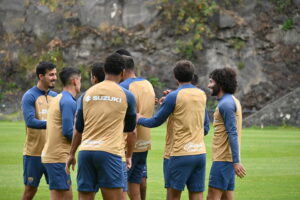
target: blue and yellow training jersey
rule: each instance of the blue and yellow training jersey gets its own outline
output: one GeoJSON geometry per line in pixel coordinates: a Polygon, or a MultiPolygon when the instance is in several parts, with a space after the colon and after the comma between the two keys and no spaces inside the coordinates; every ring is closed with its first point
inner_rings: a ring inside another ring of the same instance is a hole
{"type": "Polygon", "coordinates": [[[214,128],[213,145],[213,161],[226,161],[230,162],[239,163],[240,161],[240,155],[239,148],[241,140],[242,118],[242,111],[241,106],[239,100],[234,97],[233,95],[229,94],[224,94],[220,100],[219,98],[219,103],[214,113],[214,119],[213,124],[214,128]]]}
{"type": "Polygon", "coordinates": [[[136,125],[136,102],[133,94],[113,81],[106,80],[89,88],[79,103],[76,119],[76,128],[82,135],[82,143],[81,141],[80,151],[103,151],[120,156],[124,155],[124,148],[122,144],[124,140],[123,132],[130,132],[134,130],[136,125]]]}
{"type": "Polygon", "coordinates": [[[71,143],[72,138],[73,134],[74,118],[76,110],[76,101],[72,95],[68,91],[64,91],[56,96],[52,101],[50,107],[48,111],[47,121],[46,138],[46,142],[42,152],[42,163],[65,163],[69,154],[71,143]]]}
{"type": "Polygon", "coordinates": [[[23,95],[21,104],[24,118],[26,126],[26,137],[23,151],[23,155],[36,156],[41,156],[42,150],[44,146],[46,137],[46,122],[48,110],[51,101],[58,93],[51,91],[46,92],[41,90],[36,86],[35,86],[30,89],[23,95]]]}
{"type": "MultiPolygon", "coordinates": [[[[143,78],[129,78],[119,84],[133,93],[136,99],[136,112],[141,114],[146,117],[149,118],[153,115],[154,111],[155,101],[155,95],[153,87],[150,82],[143,78]]],[[[140,125],[137,125],[136,129],[137,133],[137,139],[136,144],[134,150],[134,152],[143,152],[148,150],[151,149],[151,141],[150,128],[144,127],[140,125]]]]}
{"type": "Polygon", "coordinates": [[[144,118],[139,119],[138,124],[148,127],[156,127],[162,124],[168,117],[167,129],[165,153],[164,157],[167,158],[171,156],[175,156],[194,155],[206,153],[206,150],[203,138],[204,138],[204,132],[209,128],[204,128],[204,126],[209,126],[209,124],[205,124],[206,109],[206,96],[204,92],[200,89],[191,84],[184,84],[174,91],[168,94],[160,109],[153,117],[148,119],[144,118]]]}

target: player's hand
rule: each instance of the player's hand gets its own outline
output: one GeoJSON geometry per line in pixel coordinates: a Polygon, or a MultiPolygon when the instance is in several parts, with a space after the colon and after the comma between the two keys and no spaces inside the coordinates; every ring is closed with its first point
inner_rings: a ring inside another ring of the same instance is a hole
{"type": "Polygon", "coordinates": [[[67,174],[70,174],[70,167],[72,164],[72,170],[74,171],[76,163],[76,160],[74,155],[69,155],[68,159],[67,160],[65,170],[67,174]]]}
{"type": "Polygon", "coordinates": [[[242,178],[246,176],[246,170],[242,164],[241,163],[238,163],[234,164],[234,167],[235,173],[238,177],[242,178]]]}
{"type": "Polygon", "coordinates": [[[140,118],[144,118],[144,116],[142,114],[138,113],[137,112],[136,121],[137,123],[140,118]]]}
{"type": "Polygon", "coordinates": [[[157,98],[155,98],[155,105],[158,105],[159,103],[159,99],[157,98]]]}
{"type": "Polygon", "coordinates": [[[132,165],[132,157],[126,157],[126,165],[128,169],[130,169],[132,165]]]}
{"type": "Polygon", "coordinates": [[[166,89],[168,90],[164,90],[163,93],[165,95],[169,94],[169,93],[173,91],[170,89],[166,89]]]}
{"type": "Polygon", "coordinates": [[[159,100],[159,104],[161,105],[164,101],[166,97],[161,97],[159,100]]]}

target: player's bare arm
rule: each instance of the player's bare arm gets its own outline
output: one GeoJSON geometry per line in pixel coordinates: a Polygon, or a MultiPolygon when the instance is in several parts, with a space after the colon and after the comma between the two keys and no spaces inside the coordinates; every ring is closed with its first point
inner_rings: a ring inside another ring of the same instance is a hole
{"type": "Polygon", "coordinates": [[[76,161],[75,154],[81,142],[82,137],[82,133],[81,133],[76,129],[74,129],[72,141],[69,156],[66,163],[66,169],[65,169],[67,174],[70,174],[70,166],[72,166],[72,170],[74,171],[76,163],[76,161]]]}

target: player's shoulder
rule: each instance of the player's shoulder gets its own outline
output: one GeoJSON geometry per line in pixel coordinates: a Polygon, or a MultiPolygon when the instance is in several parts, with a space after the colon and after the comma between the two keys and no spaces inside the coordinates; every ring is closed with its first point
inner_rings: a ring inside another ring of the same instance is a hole
{"type": "Polygon", "coordinates": [[[165,102],[166,101],[176,101],[176,99],[180,91],[180,88],[179,88],[175,90],[174,90],[167,95],[166,96],[165,102]]]}
{"type": "Polygon", "coordinates": [[[37,97],[41,95],[37,87],[35,86],[31,88],[25,92],[22,98],[22,101],[32,100],[37,99],[37,97]]]}
{"type": "Polygon", "coordinates": [[[125,80],[120,83],[119,85],[124,88],[128,89],[130,84],[132,83],[133,79],[131,78],[129,78],[125,80]]]}
{"type": "Polygon", "coordinates": [[[195,87],[196,90],[201,92],[201,93],[206,95],[205,91],[201,88],[197,87],[195,87]]]}
{"type": "Polygon", "coordinates": [[[61,96],[61,100],[60,98],[61,103],[68,104],[76,104],[76,100],[70,93],[66,91],[62,91],[59,95],[56,96],[61,96]]]}
{"type": "Polygon", "coordinates": [[[122,91],[124,92],[126,96],[134,96],[132,92],[130,90],[123,87],[121,87],[122,91]]]}
{"type": "Polygon", "coordinates": [[[232,94],[224,94],[224,95],[220,100],[218,106],[219,110],[225,110],[223,111],[230,110],[235,110],[236,108],[236,104],[234,98],[232,94]]]}
{"type": "Polygon", "coordinates": [[[135,101],[135,97],[133,93],[127,89],[122,87],[121,87],[127,99],[127,102],[135,101]]]}
{"type": "Polygon", "coordinates": [[[125,80],[120,83],[119,85],[124,88],[129,89],[130,84],[136,81],[135,79],[137,78],[129,78],[125,80]]]}
{"type": "Polygon", "coordinates": [[[54,97],[58,95],[58,93],[54,91],[50,90],[48,93],[48,95],[54,97]]]}

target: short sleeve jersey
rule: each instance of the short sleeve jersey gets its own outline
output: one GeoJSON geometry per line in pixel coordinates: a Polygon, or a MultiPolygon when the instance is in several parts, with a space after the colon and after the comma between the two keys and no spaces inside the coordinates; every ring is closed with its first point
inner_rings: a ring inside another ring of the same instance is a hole
{"type": "Polygon", "coordinates": [[[39,89],[39,88],[35,86],[30,89],[23,95],[21,104],[24,118],[26,126],[26,137],[24,146],[23,151],[23,155],[36,156],[41,156],[42,150],[45,143],[46,135],[46,122],[48,110],[50,104],[52,100],[58,93],[51,91],[46,92],[39,89]]]}
{"type": "Polygon", "coordinates": [[[124,155],[124,147],[122,144],[124,139],[123,132],[130,132],[135,129],[136,121],[136,106],[135,99],[132,93],[112,81],[106,80],[93,86],[88,90],[86,92],[82,99],[79,103],[79,107],[77,111],[76,124],[76,129],[82,133],[82,140],[80,148],[81,151],[103,151],[120,156],[124,155]]]}
{"type": "Polygon", "coordinates": [[[214,113],[214,119],[213,124],[214,128],[213,145],[213,161],[225,161],[237,163],[240,162],[240,155],[239,148],[241,140],[242,118],[242,111],[241,106],[239,100],[234,97],[233,95],[229,94],[225,94],[219,101],[219,103],[214,113]]]}
{"type": "MultiPolygon", "coordinates": [[[[153,87],[150,82],[143,78],[129,78],[119,84],[133,93],[136,99],[136,111],[146,117],[150,117],[153,115],[155,103],[155,95],[153,87]]],[[[136,144],[134,150],[134,152],[143,152],[148,150],[151,149],[151,143],[150,128],[145,127],[143,126],[137,125],[136,129],[137,133],[137,139],[136,144]]]]}
{"type": "Polygon", "coordinates": [[[203,138],[204,138],[204,125],[206,101],[206,96],[204,92],[200,89],[196,87],[191,84],[185,84],[180,87],[176,90],[167,95],[165,100],[160,109],[153,117],[149,119],[143,118],[139,119],[138,123],[145,126],[150,127],[155,127],[161,125],[168,117],[167,127],[166,144],[164,157],[167,158],[170,156],[174,156],[195,155],[206,153],[206,149],[203,138]]]}
{"type": "Polygon", "coordinates": [[[52,100],[51,105],[48,111],[47,123],[46,136],[46,142],[42,154],[42,163],[65,163],[69,154],[73,132],[74,120],[76,109],[76,101],[72,95],[68,91],[64,91],[58,95],[52,100]]]}

